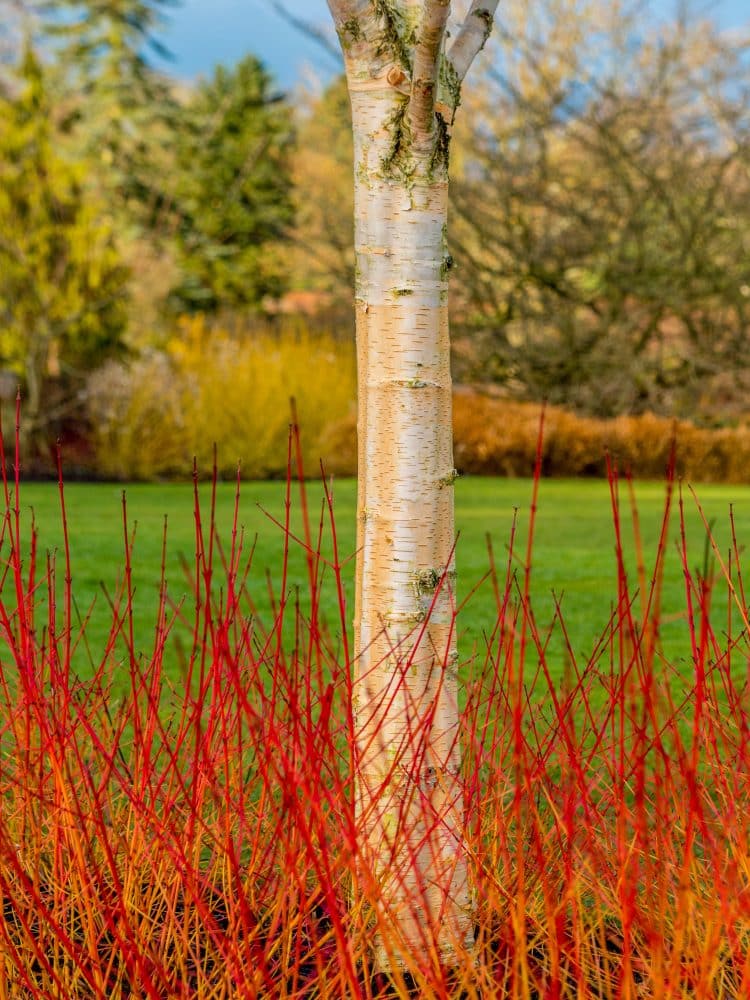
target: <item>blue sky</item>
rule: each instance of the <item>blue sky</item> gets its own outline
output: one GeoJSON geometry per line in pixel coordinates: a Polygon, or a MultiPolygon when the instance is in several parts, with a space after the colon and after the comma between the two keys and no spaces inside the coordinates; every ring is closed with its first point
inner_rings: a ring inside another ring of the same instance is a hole
{"type": "MultiPolygon", "coordinates": [[[[325,77],[337,66],[320,46],[293,28],[275,12],[269,0],[178,0],[160,37],[175,58],[167,67],[170,72],[184,78],[208,74],[219,61],[231,64],[248,52],[258,55],[266,64],[280,84],[285,87],[292,86],[306,65],[325,77]]],[[[285,7],[297,17],[322,25],[331,23],[326,0],[285,0],[285,7]]]]}
{"type": "MultiPolygon", "coordinates": [[[[295,30],[275,13],[269,0],[182,0],[174,9],[160,37],[174,55],[174,61],[167,67],[172,74],[188,79],[200,75],[207,75],[218,62],[231,64],[249,51],[262,58],[279,83],[286,88],[291,87],[300,76],[305,66],[311,67],[316,74],[326,77],[337,65],[316,43],[295,30]]],[[[711,11],[724,27],[733,27],[750,24],[750,10],[747,0],[718,0],[713,4],[709,1],[695,5],[701,10],[711,11]]],[[[331,22],[326,0],[285,0],[285,6],[294,16],[323,25],[331,22]]],[[[665,13],[674,9],[674,0],[654,0],[654,8],[665,13]]]]}

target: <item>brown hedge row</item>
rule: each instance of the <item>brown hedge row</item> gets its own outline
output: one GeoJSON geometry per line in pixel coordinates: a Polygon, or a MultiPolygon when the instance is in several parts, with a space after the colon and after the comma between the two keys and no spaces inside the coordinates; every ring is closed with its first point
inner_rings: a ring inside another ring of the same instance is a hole
{"type": "MultiPolygon", "coordinates": [[[[618,468],[642,479],[662,479],[669,462],[673,442],[676,449],[676,474],[694,482],[750,482],[750,425],[743,424],[733,428],[709,429],[648,414],[603,420],[581,417],[557,407],[546,407],[542,453],[542,470],[545,477],[606,476],[607,453],[618,468]]],[[[468,387],[458,387],[454,393],[454,459],[458,471],[467,475],[531,476],[535,463],[542,407],[538,404],[514,402],[468,387]]],[[[326,435],[328,465],[338,475],[356,474],[356,429],[353,415],[331,427],[326,435]]]]}
{"type": "MultiPolygon", "coordinates": [[[[676,451],[676,474],[694,482],[750,482],[750,426],[744,424],[731,428],[709,429],[648,414],[604,420],[580,417],[557,407],[546,407],[542,463],[543,474],[549,476],[597,476],[606,474],[606,454],[610,454],[617,467],[639,478],[660,478],[664,476],[673,444],[676,451]]],[[[538,404],[511,402],[473,389],[459,388],[454,395],[454,450],[456,467],[465,474],[517,476],[529,475],[534,466],[542,407],[538,404]]]]}

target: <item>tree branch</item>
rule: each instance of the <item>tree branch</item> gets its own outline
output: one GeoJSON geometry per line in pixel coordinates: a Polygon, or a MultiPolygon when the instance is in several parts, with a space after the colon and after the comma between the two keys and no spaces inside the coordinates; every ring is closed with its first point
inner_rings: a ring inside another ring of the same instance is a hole
{"type": "Polygon", "coordinates": [[[371,7],[371,0],[326,0],[337,31],[340,37],[342,33],[356,34],[358,26],[362,26],[367,16],[372,16],[371,7]]]}
{"type": "Polygon", "coordinates": [[[451,0],[425,0],[417,41],[415,48],[409,109],[409,122],[413,138],[418,142],[432,135],[435,124],[435,106],[440,55],[451,5],[451,0]]]}
{"type": "Polygon", "coordinates": [[[453,66],[459,82],[463,80],[476,56],[483,47],[491,33],[495,13],[499,0],[473,0],[470,9],[455,40],[449,50],[448,57],[453,66]]]}
{"type": "Polygon", "coordinates": [[[337,30],[338,32],[345,22],[354,16],[354,4],[349,0],[326,0],[337,30]]]}
{"type": "Polygon", "coordinates": [[[335,27],[345,56],[357,52],[359,58],[373,58],[377,48],[370,40],[372,29],[377,20],[377,11],[372,0],[327,0],[328,6],[334,21],[335,27]]]}

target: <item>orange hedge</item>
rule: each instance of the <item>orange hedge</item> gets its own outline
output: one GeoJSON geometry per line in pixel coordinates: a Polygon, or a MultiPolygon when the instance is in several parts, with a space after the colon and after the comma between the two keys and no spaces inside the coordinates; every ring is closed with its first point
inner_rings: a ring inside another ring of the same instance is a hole
{"type": "MultiPolygon", "coordinates": [[[[750,425],[715,430],[697,427],[686,421],[677,421],[648,414],[603,420],[581,417],[556,407],[546,407],[543,449],[543,474],[550,476],[604,475],[606,468],[606,453],[610,453],[619,468],[631,472],[639,478],[660,478],[664,475],[673,442],[676,449],[676,473],[693,481],[746,482],[750,471],[750,425]]],[[[454,447],[456,467],[465,474],[521,476],[530,474],[535,462],[541,408],[539,404],[511,402],[473,389],[461,388],[454,393],[454,447]]]]}

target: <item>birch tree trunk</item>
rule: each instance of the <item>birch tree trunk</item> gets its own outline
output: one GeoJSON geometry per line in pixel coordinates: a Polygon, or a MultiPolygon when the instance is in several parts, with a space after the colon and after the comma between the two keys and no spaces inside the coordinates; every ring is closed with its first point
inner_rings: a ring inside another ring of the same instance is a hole
{"type": "Polygon", "coordinates": [[[464,824],[458,720],[455,634],[453,627],[454,543],[451,381],[449,369],[447,207],[450,128],[459,100],[461,79],[488,35],[497,1],[474,2],[447,54],[444,47],[451,0],[328,0],[344,52],[352,111],[355,159],[356,319],[359,417],[358,544],[355,613],[356,812],[360,835],[357,897],[371,906],[377,926],[377,963],[387,969],[436,959],[445,963],[472,943],[472,927],[467,856],[462,843],[464,824]]]}

